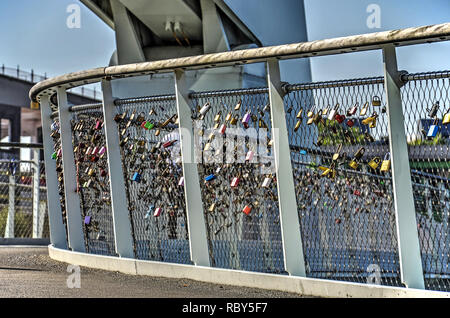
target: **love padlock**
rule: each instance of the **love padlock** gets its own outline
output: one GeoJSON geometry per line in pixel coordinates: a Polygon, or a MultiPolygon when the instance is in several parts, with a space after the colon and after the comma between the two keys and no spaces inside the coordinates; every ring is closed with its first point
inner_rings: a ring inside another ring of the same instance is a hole
{"type": "Polygon", "coordinates": [[[381,158],[379,157],[374,157],[371,161],[370,160],[368,164],[372,169],[376,170],[379,166],[381,162],[381,158]]]}
{"type": "Polygon", "coordinates": [[[233,188],[234,188],[238,186],[240,178],[239,180],[239,177],[235,177],[232,179],[231,186],[233,188]]]}
{"type": "Polygon", "coordinates": [[[156,208],[154,213],[153,216],[155,217],[159,217],[162,211],[162,208],[156,208]]]}
{"type": "Polygon", "coordinates": [[[390,163],[391,165],[390,157],[390,153],[388,152],[385,156],[383,161],[381,165],[380,171],[385,172],[389,171],[390,169],[390,163]]]}
{"type": "Polygon", "coordinates": [[[381,101],[379,97],[377,96],[373,96],[372,101],[372,105],[375,106],[381,106],[381,101]]]}
{"type": "Polygon", "coordinates": [[[429,128],[427,135],[428,138],[432,138],[436,136],[439,131],[439,128],[438,121],[436,118],[433,123],[429,128]]]}
{"type": "Polygon", "coordinates": [[[442,121],[443,126],[444,125],[446,125],[450,123],[450,107],[448,111],[447,109],[446,115],[445,113],[442,121]]]}
{"type": "Polygon", "coordinates": [[[345,117],[345,115],[336,114],[334,118],[337,122],[341,124],[343,121],[344,123],[345,117]]]}
{"type": "Polygon", "coordinates": [[[246,205],[243,210],[243,214],[244,213],[247,215],[249,215],[252,209],[250,205],[246,205]]]}
{"type": "Polygon", "coordinates": [[[251,118],[251,115],[248,111],[244,116],[242,120],[242,123],[245,129],[247,129],[249,126],[249,124],[248,124],[251,118]]]}

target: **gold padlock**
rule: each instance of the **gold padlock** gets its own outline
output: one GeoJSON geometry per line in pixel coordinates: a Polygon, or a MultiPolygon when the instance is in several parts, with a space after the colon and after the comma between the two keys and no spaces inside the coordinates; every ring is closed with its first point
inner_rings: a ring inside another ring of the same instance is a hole
{"type": "Polygon", "coordinates": [[[297,119],[301,119],[303,110],[303,108],[301,108],[298,113],[296,117],[297,119]]]}
{"type": "Polygon", "coordinates": [[[376,170],[379,166],[381,162],[381,158],[379,157],[374,157],[368,164],[372,169],[376,170]]]}
{"type": "Polygon", "coordinates": [[[355,159],[352,159],[349,164],[350,167],[356,170],[359,164],[358,163],[355,159]]]}
{"type": "Polygon", "coordinates": [[[219,111],[216,115],[214,119],[215,122],[219,122],[220,120],[221,115],[221,111],[219,111]]]}
{"type": "Polygon", "coordinates": [[[450,108],[444,116],[442,122],[443,125],[446,125],[450,123],[450,108]]]}
{"type": "Polygon", "coordinates": [[[234,109],[235,111],[236,109],[236,111],[240,109],[242,101],[240,100],[239,100],[234,109]]]}
{"type": "MultiPolygon", "coordinates": [[[[298,120],[294,128],[294,132],[296,132],[299,128],[301,126],[301,122],[303,121],[299,120],[298,120]]],[[[309,120],[308,121],[309,123],[309,120]]]]}
{"type": "Polygon", "coordinates": [[[383,161],[381,165],[380,171],[385,172],[389,171],[390,169],[390,163],[391,165],[390,158],[390,153],[387,153],[385,156],[383,161]]]}
{"type": "Polygon", "coordinates": [[[375,106],[381,106],[381,101],[379,97],[377,96],[373,96],[372,101],[372,105],[375,106]]]}
{"type": "Polygon", "coordinates": [[[225,119],[226,121],[230,121],[232,118],[232,114],[233,113],[229,112],[226,117],[225,119]]]}
{"type": "Polygon", "coordinates": [[[232,125],[236,125],[238,120],[238,115],[236,115],[231,119],[230,124],[232,125]]]}
{"type": "Polygon", "coordinates": [[[213,212],[215,208],[215,203],[212,203],[208,210],[210,211],[208,212],[213,212]]]}
{"type": "Polygon", "coordinates": [[[307,122],[307,125],[311,125],[314,121],[314,117],[310,117],[307,122]]]}

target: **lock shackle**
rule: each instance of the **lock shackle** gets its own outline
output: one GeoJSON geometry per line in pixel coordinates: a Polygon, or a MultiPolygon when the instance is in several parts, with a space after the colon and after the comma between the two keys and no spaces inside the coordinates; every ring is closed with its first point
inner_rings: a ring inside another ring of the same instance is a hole
{"type": "Polygon", "coordinates": [[[337,110],[339,109],[340,105],[339,103],[336,103],[335,107],[334,105],[334,110],[338,111],[337,110]]]}
{"type": "Polygon", "coordinates": [[[375,157],[371,160],[377,163],[380,163],[381,162],[381,158],[379,157],[375,157]]]}
{"type": "Polygon", "coordinates": [[[387,152],[384,157],[384,160],[390,160],[390,156],[391,158],[390,153],[391,152],[387,152]]]}

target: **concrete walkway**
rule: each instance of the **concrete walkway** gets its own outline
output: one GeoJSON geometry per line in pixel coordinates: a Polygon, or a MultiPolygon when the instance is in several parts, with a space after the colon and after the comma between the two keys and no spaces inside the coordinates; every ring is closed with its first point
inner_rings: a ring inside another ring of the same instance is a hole
{"type": "Polygon", "coordinates": [[[198,282],[185,279],[181,280],[143,276],[126,275],[121,273],[90,269],[82,267],[80,272],[81,282],[81,288],[67,288],[67,278],[72,274],[67,272],[67,264],[54,261],[48,257],[47,247],[26,247],[0,246],[0,297],[13,298],[27,297],[32,298],[88,298],[92,297],[109,298],[113,297],[152,298],[156,297],[171,298],[193,298],[202,297],[207,298],[211,297],[220,298],[243,298],[247,297],[256,298],[285,298],[300,297],[299,295],[290,293],[212,284],[198,282]]]}

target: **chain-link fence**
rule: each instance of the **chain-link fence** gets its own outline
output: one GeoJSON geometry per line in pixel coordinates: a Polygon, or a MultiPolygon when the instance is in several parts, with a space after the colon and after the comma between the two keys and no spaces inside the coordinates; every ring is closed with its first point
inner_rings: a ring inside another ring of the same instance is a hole
{"type": "Polygon", "coordinates": [[[383,80],[378,78],[368,78],[359,80],[328,82],[289,86],[285,104],[293,170],[307,273],[309,277],[337,279],[365,283],[376,271],[380,276],[380,283],[393,286],[400,285],[400,274],[395,221],[393,205],[392,179],[389,171],[382,168],[383,160],[389,157],[388,135],[383,80]]]}
{"type": "Polygon", "coordinates": [[[117,113],[114,119],[118,124],[123,169],[136,258],[142,259],[178,263],[191,264],[184,192],[184,182],[181,162],[176,105],[174,96],[160,96],[143,99],[122,100],[117,102],[117,113]]]}
{"type": "Polygon", "coordinates": [[[255,89],[201,93],[193,94],[192,109],[195,130],[194,135],[197,140],[195,147],[199,153],[198,167],[211,264],[216,267],[275,273],[283,273],[284,269],[276,183],[275,179],[274,163],[270,159],[272,154],[270,146],[271,132],[270,112],[267,89],[255,89]]]}
{"type": "Polygon", "coordinates": [[[47,214],[47,203],[46,192],[45,171],[44,164],[39,159],[39,149],[33,151],[27,147],[20,148],[20,145],[11,145],[0,148],[0,152],[3,158],[11,158],[9,159],[0,159],[0,238],[49,238],[49,230],[47,214]],[[22,159],[28,155],[30,160],[22,159]]]}
{"type": "Polygon", "coordinates": [[[76,168],[77,189],[80,200],[80,205],[86,251],[90,253],[106,255],[116,255],[115,251],[113,222],[111,208],[110,190],[105,136],[103,126],[103,114],[101,110],[95,109],[74,111],[71,122],[74,151],[74,156],[76,168]]]}
{"type": "MultiPolygon", "coordinates": [[[[396,217],[393,204],[393,193],[386,100],[383,77],[339,81],[286,85],[284,103],[291,159],[307,277],[401,286],[396,217]]],[[[211,266],[233,269],[285,274],[276,175],[273,159],[271,121],[267,88],[246,89],[195,93],[190,94],[194,143],[211,266]]],[[[180,153],[178,123],[175,95],[116,100],[115,119],[117,123],[131,227],[136,258],[190,264],[190,257],[183,173],[180,153]]],[[[449,176],[448,127],[446,123],[450,122],[449,72],[408,75],[402,94],[414,196],[425,280],[427,289],[449,290],[449,176]]],[[[74,112],[72,124],[79,190],[86,243],[90,252],[113,255],[114,245],[106,155],[101,108],[86,112],[74,112]],[[97,244],[102,234],[109,247],[100,252],[97,244]]],[[[55,137],[55,160],[60,159],[57,132],[55,137]]]]}
{"type": "Polygon", "coordinates": [[[424,274],[426,288],[436,290],[450,290],[450,270],[449,266],[450,236],[449,228],[450,216],[450,160],[450,144],[449,140],[450,132],[450,71],[440,72],[411,74],[406,77],[408,81],[402,89],[403,111],[405,115],[405,129],[408,140],[408,147],[414,198],[424,274]]]}

